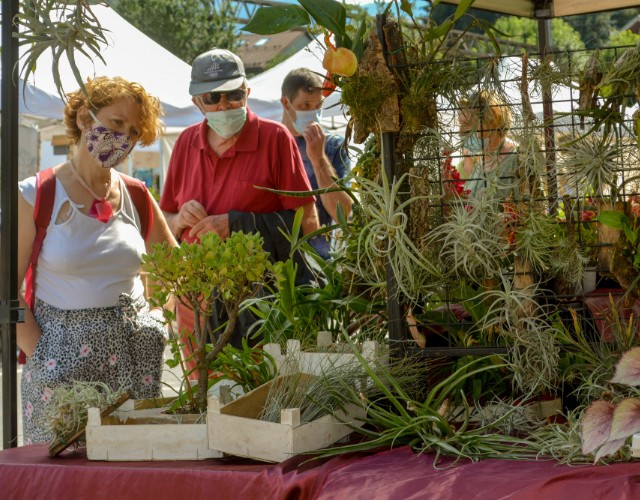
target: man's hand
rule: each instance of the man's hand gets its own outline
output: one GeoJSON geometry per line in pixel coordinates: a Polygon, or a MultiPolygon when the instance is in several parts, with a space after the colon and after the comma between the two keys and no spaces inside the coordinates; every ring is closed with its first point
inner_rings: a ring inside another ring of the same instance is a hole
{"type": "Polygon", "coordinates": [[[215,215],[207,216],[194,225],[189,232],[189,237],[196,237],[200,238],[203,234],[210,232],[216,232],[223,241],[229,236],[229,219],[228,214],[222,214],[220,215],[215,215]]]}
{"type": "Polygon", "coordinates": [[[324,155],[325,142],[326,138],[323,130],[319,124],[314,122],[309,124],[305,129],[303,136],[306,142],[306,149],[309,160],[313,163],[318,162],[324,155]]]}
{"type": "Polygon", "coordinates": [[[175,226],[180,230],[197,225],[201,220],[208,216],[204,207],[200,203],[195,200],[191,200],[182,205],[175,219],[175,226]]]}

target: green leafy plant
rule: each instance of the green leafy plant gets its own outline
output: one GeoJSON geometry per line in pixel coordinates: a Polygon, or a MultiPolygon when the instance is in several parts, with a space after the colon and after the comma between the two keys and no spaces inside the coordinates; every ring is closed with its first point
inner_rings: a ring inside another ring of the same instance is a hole
{"type": "Polygon", "coordinates": [[[504,435],[498,431],[500,424],[511,415],[509,411],[487,425],[475,425],[471,420],[469,410],[463,411],[460,420],[454,421],[450,401],[467,379],[471,379],[483,372],[502,368],[503,364],[478,365],[485,360],[478,358],[425,389],[425,394],[418,399],[391,373],[398,373],[392,368],[387,369],[381,366],[371,367],[358,352],[354,351],[370,381],[367,391],[340,383],[334,389],[344,402],[363,406],[366,411],[365,426],[353,429],[370,439],[359,443],[322,451],[324,456],[371,449],[381,446],[397,446],[408,445],[418,452],[433,452],[436,456],[436,464],[443,455],[475,461],[485,458],[521,459],[535,457],[535,452],[528,448],[529,442],[525,439],[504,435]]]}
{"type": "Polygon", "coordinates": [[[219,374],[216,379],[216,383],[222,380],[228,380],[234,383],[234,386],[239,386],[246,393],[256,388],[274,378],[277,372],[276,362],[270,354],[263,350],[260,346],[250,347],[245,337],[242,340],[242,348],[238,349],[231,345],[226,345],[211,364],[210,367],[219,374]]]}
{"type": "Polygon", "coordinates": [[[381,302],[368,300],[364,297],[350,294],[341,269],[340,259],[324,260],[308,245],[302,245],[310,258],[317,258],[316,262],[321,271],[317,281],[309,284],[296,285],[296,267],[292,260],[274,264],[274,274],[276,278],[273,294],[249,299],[243,304],[243,308],[249,308],[258,319],[252,328],[251,335],[262,338],[266,342],[274,342],[284,347],[288,339],[299,339],[303,349],[315,347],[318,331],[331,332],[333,339],[337,339],[343,327],[354,333],[357,329],[362,337],[371,338],[377,331],[374,326],[367,330],[364,325],[378,325],[378,331],[383,328],[380,313],[384,306],[381,302]]]}
{"type": "MultiPolygon", "coordinates": [[[[166,244],[155,244],[150,253],[143,256],[142,270],[149,273],[151,279],[159,285],[154,290],[149,302],[156,307],[162,307],[168,322],[174,320],[174,315],[166,306],[171,295],[193,310],[196,347],[195,355],[198,374],[197,395],[193,397],[186,372],[182,364],[187,390],[194,408],[202,410],[206,409],[206,393],[208,385],[208,370],[211,363],[218,355],[230,339],[236,324],[241,303],[259,290],[271,265],[267,253],[262,248],[262,237],[258,234],[246,234],[235,231],[223,242],[216,233],[206,233],[197,244],[184,242],[178,247],[170,250],[166,244]],[[218,330],[214,330],[207,319],[212,315],[214,304],[217,299],[221,301],[229,319],[218,330]]],[[[177,343],[179,338],[172,334],[172,342],[177,343]]]]}
{"type": "Polygon", "coordinates": [[[636,271],[640,271],[640,252],[638,252],[638,245],[640,242],[640,226],[636,215],[631,220],[628,216],[621,212],[609,210],[603,210],[598,217],[600,223],[621,231],[626,239],[626,243],[623,248],[623,253],[636,271]]]}

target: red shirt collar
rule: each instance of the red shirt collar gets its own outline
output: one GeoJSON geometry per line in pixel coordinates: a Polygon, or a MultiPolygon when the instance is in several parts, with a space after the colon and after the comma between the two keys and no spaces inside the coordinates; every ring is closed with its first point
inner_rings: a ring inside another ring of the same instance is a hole
{"type": "MultiPolygon", "coordinates": [[[[225,154],[235,151],[256,151],[258,147],[260,126],[258,116],[247,107],[247,117],[239,136],[234,146],[228,150],[225,154]]],[[[199,126],[197,145],[199,149],[206,149],[211,150],[207,141],[208,126],[206,116],[199,126]]]]}

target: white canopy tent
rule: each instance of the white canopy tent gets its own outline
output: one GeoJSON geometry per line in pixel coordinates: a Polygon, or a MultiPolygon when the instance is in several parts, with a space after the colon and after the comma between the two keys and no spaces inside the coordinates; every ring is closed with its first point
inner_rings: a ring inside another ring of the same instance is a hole
{"type": "MultiPolygon", "coordinates": [[[[190,66],[142,33],[116,13],[113,9],[102,5],[97,5],[91,7],[105,30],[105,36],[108,41],[101,54],[107,64],[98,59],[91,59],[76,52],[76,63],[80,73],[84,78],[102,75],[113,76],[120,76],[143,85],[148,92],[159,97],[165,110],[164,120],[167,126],[186,126],[201,119],[201,114],[191,102],[188,92],[190,77],[190,66]]],[[[52,63],[52,51],[45,51],[38,60],[34,75],[29,78],[29,83],[49,95],[59,96],[51,73],[52,63]]],[[[34,115],[52,118],[62,118],[62,103],[59,98],[56,102],[43,102],[28,95],[24,105],[26,111],[34,115]]],[[[79,87],[67,60],[63,57],[60,61],[60,75],[64,91],[72,91],[79,87]]]]}
{"type": "MultiPolygon", "coordinates": [[[[155,151],[160,153],[161,173],[161,184],[174,142],[181,131],[185,127],[202,120],[202,113],[192,104],[188,89],[191,70],[190,66],[142,33],[110,8],[102,5],[97,5],[92,8],[103,27],[108,30],[105,34],[108,41],[101,54],[107,64],[98,59],[90,59],[81,54],[76,54],[76,61],[80,74],[86,78],[100,75],[121,76],[129,80],[139,82],[152,94],[160,97],[165,113],[163,119],[168,128],[161,141],[149,148],[136,148],[142,151],[155,151]]],[[[303,66],[324,75],[321,61],[324,48],[316,39],[307,47],[271,69],[249,80],[251,91],[248,101],[249,107],[260,116],[278,121],[282,118],[282,108],[280,102],[280,88],[283,79],[291,69],[303,66]]],[[[21,112],[40,118],[63,120],[63,106],[51,74],[52,56],[50,51],[45,51],[38,60],[38,65],[27,86],[28,90],[24,100],[20,97],[21,112]]],[[[339,92],[335,92],[324,102],[323,123],[328,128],[342,128],[346,123],[339,101],[339,92]]],[[[65,58],[61,58],[60,69],[61,82],[65,91],[75,90],[79,86],[69,65],[65,58]]],[[[45,132],[43,136],[48,137],[58,133],[64,134],[62,125],[57,124],[45,132]]],[[[59,159],[51,158],[48,163],[54,164],[59,159]]],[[[42,167],[51,166],[45,162],[42,167]]]]}

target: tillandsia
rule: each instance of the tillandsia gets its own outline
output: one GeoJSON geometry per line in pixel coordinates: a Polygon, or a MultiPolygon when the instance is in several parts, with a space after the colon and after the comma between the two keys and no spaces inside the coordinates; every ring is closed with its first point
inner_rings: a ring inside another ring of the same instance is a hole
{"type": "Polygon", "coordinates": [[[397,371],[394,367],[372,366],[358,353],[354,351],[361,364],[368,381],[367,392],[341,384],[336,392],[345,404],[352,404],[363,407],[366,411],[365,426],[354,426],[354,431],[361,433],[368,439],[358,443],[319,452],[326,456],[377,448],[381,446],[391,447],[409,445],[417,452],[432,452],[436,454],[435,465],[439,464],[442,456],[452,456],[456,460],[465,459],[475,461],[487,458],[519,459],[536,457],[528,440],[499,433],[499,428],[512,413],[507,412],[499,418],[485,425],[476,425],[471,420],[469,411],[463,412],[461,420],[454,421],[450,402],[467,379],[471,379],[489,370],[498,370],[504,367],[503,363],[484,365],[484,358],[478,358],[461,367],[445,378],[423,387],[423,392],[414,393],[394,375],[397,371]]]}
{"type": "MultiPolygon", "coordinates": [[[[380,259],[385,259],[392,270],[398,282],[398,289],[408,300],[413,301],[435,280],[442,276],[440,271],[427,259],[419,251],[406,232],[408,217],[405,211],[416,199],[401,201],[398,194],[407,177],[407,173],[390,183],[384,173],[382,173],[382,185],[364,178],[360,179],[363,203],[361,207],[366,221],[358,238],[358,267],[376,266],[380,259]]],[[[361,275],[366,275],[366,269],[361,269],[361,275]]]]}
{"type": "Polygon", "coordinates": [[[614,393],[621,397],[630,397],[636,389],[612,384],[611,380],[615,374],[616,365],[623,353],[632,349],[638,344],[640,324],[637,317],[631,316],[628,320],[621,318],[622,306],[621,301],[615,301],[610,295],[608,311],[603,318],[608,327],[606,340],[601,336],[594,341],[587,322],[573,309],[568,309],[571,317],[570,322],[557,321],[558,330],[557,341],[563,347],[560,367],[562,380],[572,389],[572,396],[577,400],[579,407],[583,407],[598,399],[609,399],[614,393]]]}
{"type": "Polygon", "coordinates": [[[446,222],[432,229],[426,237],[426,244],[440,249],[439,258],[442,269],[446,270],[446,274],[453,277],[467,277],[479,284],[484,278],[497,276],[502,272],[503,260],[510,252],[510,244],[504,236],[505,216],[498,209],[499,203],[492,195],[490,190],[482,190],[478,195],[468,199],[465,203],[456,204],[450,207],[450,213],[446,222]]]}
{"type": "Polygon", "coordinates": [[[65,55],[80,88],[84,89],[84,77],[80,74],[75,61],[77,51],[89,59],[98,59],[106,64],[101,54],[102,46],[107,46],[107,40],[99,21],[91,9],[92,2],[84,0],[69,1],[53,0],[28,0],[20,2],[22,9],[16,18],[20,28],[19,43],[30,47],[25,52],[21,75],[26,82],[36,67],[38,58],[47,50],[52,50],[52,76],[61,99],[67,100],[60,74],[60,62],[65,55]]]}
{"type": "Polygon", "coordinates": [[[116,402],[125,392],[124,390],[114,390],[108,385],[102,382],[93,382],[77,381],[69,384],[59,386],[53,389],[45,389],[43,397],[50,398],[51,404],[47,406],[48,410],[47,419],[50,432],[53,436],[51,446],[63,444],[70,436],[82,430],[87,425],[88,408],[94,407],[103,409],[116,402]]]}
{"type": "Polygon", "coordinates": [[[523,393],[536,392],[547,390],[554,391],[559,379],[559,366],[560,352],[556,342],[557,327],[547,320],[548,313],[535,299],[538,287],[534,285],[522,290],[515,289],[509,279],[502,278],[502,290],[489,290],[480,294],[479,298],[485,299],[488,304],[487,310],[480,322],[480,332],[495,332],[509,347],[513,386],[523,393]]]}
{"type": "MultiPolygon", "coordinates": [[[[320,377],[299,372],[279,377],[272,384],[264,407],[261,412],[259,419],[274,422],[280,422],[281,410],[295,408],[300,409],[300,415],[301,423],[310,423],[325,415],[333,413],[344,408],[344,403],[336,392],[334,388],[339,385],[345,384],[350,387],[362,387],[364,376],[363,369],[356,361],[342,365],[334,364],[323,369],[320,377]]],[[[288,359],[288,363],[296,364],[296,359],[288,359]]]]}
{"type": "Polygon", "coordinates": [[[579,193],[592,193],[597,197],[616,196],[619,187],[618,180],[622,167],[620,163],[620,146],[609,136],[601,136],[597,134],[591,134],[577,139],[567,146],[560,158],[560,170],[564,172],[567,186],[575,187],[579,193]]]}
{"type": "Polygon", "coordinates": [[[535,205],[518,212],[518,224],[515,230],[515,241],[516,253],[524,259],[532,264],[535,271],[552,276],[562,275],[571,283],[580,283],[588,260],[576,245],[571,245],[567,239],[566,230],[553,216],[535,209],[535,205]]]}
{"type": "Polygon", "coordinates": [[[565,422],[550,422],[534,430],[529,436],[529,440],[533,448],[538,450],[538,458],[545,458],[550,457],[559,463],[566,464],[584,464],[592,462],[589,458],[582,453],[581,427],[580,421],[582,410],[572,410],[563,415],[565,422]]]}

